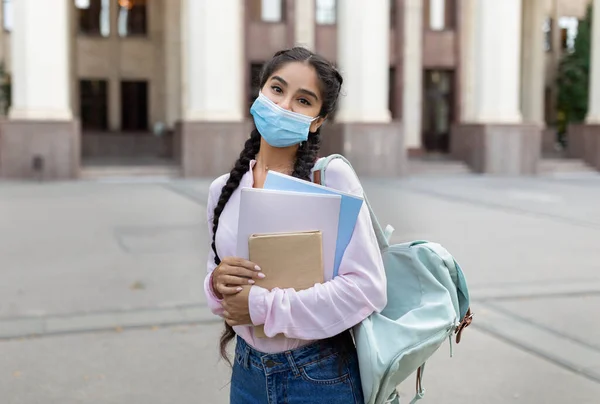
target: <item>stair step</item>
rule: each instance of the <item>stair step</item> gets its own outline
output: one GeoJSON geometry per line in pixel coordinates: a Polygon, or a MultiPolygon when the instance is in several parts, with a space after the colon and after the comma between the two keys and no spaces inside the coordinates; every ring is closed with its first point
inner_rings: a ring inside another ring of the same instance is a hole
{"type": "Polygon", "coordinates": [[[174,178],[181,177],[181,171],[180,167],[173,165],[164,165],[160,166],[104,166],[82,167],[80,174],[80,179],[87,180],[114,179],[112,180],[125,180],[129,178],[143,178],[147,179],[156,178],[174,178]]]}
{"type": "Polygon", "coordinates": [[[408,166],[408,170],[411,175],[441,175],[464,174],[470,173],[471,171],[465,163],[459,161],[426,159],[415,158],[413,159],[409,159],[408,166]]]}
{"type": "Polygon", "coordinates": [[[597,173],[598,171],[593,168],[585,163],[581,160],[577,159],[546,158],[545,158],[540,161],[539,166],[539,171],[541,174],[562,173],[571,173],[575,172],[588,173],[597,173]]]}

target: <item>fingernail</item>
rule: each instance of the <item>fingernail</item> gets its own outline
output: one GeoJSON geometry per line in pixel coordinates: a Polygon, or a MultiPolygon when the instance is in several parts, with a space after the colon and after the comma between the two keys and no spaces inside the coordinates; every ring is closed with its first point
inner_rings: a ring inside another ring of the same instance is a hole
{"type": "Polygon", "coordinates": [[[263,273],[259,273],[258,276],[260,278],[265,278],[265,274],[263,273]]]}
{"type": "Polygon", "coordinates": [[[251,279],[247,282],[250,284],[255,284],[255,281],[251,279]]]}
{"type": "Polygon", "coordinates": [[[243,288],[242,287],[238,287],[237,290],[238,292],[243,290],[243,288]]]}
{"type": "Polygon", "coordinates": [[[253,268],[257,271],[261,271],[261,268],[257,265],[253,268]]]}

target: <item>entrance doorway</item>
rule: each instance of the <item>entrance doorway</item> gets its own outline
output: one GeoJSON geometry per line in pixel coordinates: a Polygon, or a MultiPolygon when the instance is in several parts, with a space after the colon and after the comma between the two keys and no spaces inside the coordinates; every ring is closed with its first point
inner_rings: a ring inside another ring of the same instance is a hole
{"type": "Polygon", "coordinates": [[[453,87],[454,79],[454,72],[446,70],[426,70],[424,76],[423,107],[423,126],[422,139],[424,147],[427,151],[447,153],[449,150],[451,125],[454,119],[453,112],[454,91],[453,87]]]}
{"type": "Polygon", "coordinates": [[[80,109],[82,130],[86,131],[90,130],[105,131],[108,129],[108,103],[107,80],[80,80],[79,84],[80,94],[80,109]]]}
{"type": "Polygon", "coordinates": [[[80,97],[82,132],[82,149],[83,177],[89,177],[107,173],[125,175],[125,173],[150,173],[154,175],[161,170],[168,173],[177,172],[179,163],[176,157],[173,131],[166,128],[159,122],[153,125],[150,110],[150,82],[145,80],[121,80],[116,87],[120,101],[120,108],[111,108],[110,101],[115,99],[109,96],[109,80],[80,80],[80,97]]]}
{"type": "Polygon", "coordinates": [[[121,81],[121,123],[123,131],[148,131],[148,83],[145,81],[121,81]]]}

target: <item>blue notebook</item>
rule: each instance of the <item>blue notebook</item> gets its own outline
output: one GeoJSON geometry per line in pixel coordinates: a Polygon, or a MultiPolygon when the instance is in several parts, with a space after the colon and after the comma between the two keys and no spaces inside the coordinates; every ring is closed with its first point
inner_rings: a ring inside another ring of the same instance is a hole
{"type": "Polygon", "coordinates": [[[265,189],[299,192],[309,192],[320,194],[330,194],[342,196],[341,200],[338,229],[338,234],[334,262],[333,277],[337,276],[340,264],[345,251],[352,237],[356,222],[364,200],[358,196],[346,193],[310,182],[276,172],[269,171],[264,184],[265,189]]]}

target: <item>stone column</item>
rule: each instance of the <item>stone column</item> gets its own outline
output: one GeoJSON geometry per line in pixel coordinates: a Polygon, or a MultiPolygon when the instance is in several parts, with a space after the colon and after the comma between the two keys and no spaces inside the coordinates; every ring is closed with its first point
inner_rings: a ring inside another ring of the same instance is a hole
{"type": "Polygon", "coordinates": [[[474,20],[474,39],[465,42],[471,46],[472,55],[474,59],[473,84],[472,115],[454,129],[452,144],[452,153],[466,161],[475,172],[516,175],[521,174],[532,174],[536,172],[540,153],[541,130],[538,125],[523,123],[520,107],[521,62],[522,0],[504,0],[500,2],[475,1],[470,4],[474,9],[470,15],[474,20]]]}
{"type": "Polygon", "coordinates": [[[402,140],[400,124],[391,122],[391,114],[389,110],[390,38],[390,7],[387,1],[370,2],[367,8],[361,0],[344,0],[337,3],[338,10],[337,33],[338,54],[337,59],[344,81],[339,110],[335,117],[336,125],[325,125],[323,153],[339,152],[347,155],[359,173],[364,175],[387,176],[396,176],[402,172],[406,154],[402,140]]]}
{"type": "Polygon", "coordinates": [[[385,123],[390,122],[391,116],[388,105],[389,75],[390,61],[389,54],[390,28],[389,5],[387,1],[372,2],[367,8],[361,0],[338,1],[338,19],[337,26],[338,60],[345,82],[346,95],[342,98],[339,111],[336,118],[339,122],[362,122],[385,123]]]}
{"type": "Polygon", "coordinates": [[[109,37],[105,39],[109,43],[111,67],[108,80],[108,126],[110,131],[116,132],[120,132],[122,127],[121,83],[121,67],[122,63],[121,58],[121,40],[118,29],[119,4],[115,1],[110,3],[109,9],[110,21],[110,30],[109,37]]]}
{"type": "Polygon", "coordinates": [[[478,3],[477,22],[478,27],[475,48],[476,73],[475,71],[477,101],[475,107],[477,121],[484,123],[504,123],[513,124],[522,122],[522,116],[519,108],[521,52],[522,0],[506,0],[501,2],[482,2],[478,3]]]}
{"type": "MultiPolygon", "coordinates": [[[[4,7],[0,5],[0,61],[3,65],[5,75],[9,72],[8,60],[5,49],[5,44],[4,15],[4,7]]],[[[6,113],[6,103],[4,99],[0,99],[0,117],[5,117],[6,113]]],[[[0,84],[4,84],[3,83],[4,78],[0,78],[0,84]]]]}
{"type": "Polygon", "coordinates": [[[51,0],[41,3],[34,0],[24,0],[13,3],[15,25],[12,33],[13,71],[13,104],[9,115],[12,120],[40,120],[67,121],[72,119],[69,95],[69,66],[68,31],[69,23],[67,19],[69,4],[68,0],[51,0]],[[56,13],[52,18],[49,17],[52,10],[56,13]]]}
{"type": "Polygon", "coordinates": [[[589,87],[589,101],[588,112],[586,118],[586,123],[591,124],[600,124],[600,18],[594,18],[600,14],[600,0],[593,0],[593,12],[592,27],[591,50],[591,61],[589,87]]]}
{"type": "Polygon", "coordinates": [[[523,43],[522,56],[521,102],[523,118],[524,122],[534,123],[544,127],[544,112],[545,72],[544,33],[542,28],[544,21],[544,9],[545,1],[541,0],[530,0],[528,1],[523,1],[523,32],[522,39],[523,43]]]}
{"type": "Polygon", "coordinates": [[[404,19],[403,82],[403,109],[402,114],[405,145],[409,152],[413,151],[417,152],[421,150],[422,146],[422,108],[423,74],[423,0],[404,0],[404,19]]]}
{"type": "Polygon", "coordinates": [[[78,63],[77,46],[79,23],[78,14],[75,2],[71,2],[68,6],[68,21],[69,59],[70,101],[71,109],[75,120],[80,121],[81,119],[81,108],[79,94],[79,84],[78,63]]]}
{"type": "Polygon", "coordinates": [[[14,2],[14,27],[11,35],[12,63],[12,86],[13,90],[12,107],[9,113],[9,121],[4,124],[0,150],[2,163],[2,177],[25,178],[36,177],[46,179],[61,179],[77,177],[79,168],[79,126],[74,122],[71,104],[71,61],[69,33],[70,27],[69,19],[72,0],[21,0],[14,2]]]}
{"type": "Polygon", "coordinates": [[[166,124],[169,129],[172,129],[177,121],[181,119],[182,114],[181,107],[181,19],[183,16],[181,13],[181,0],[169,0],[168,4],[165,3],[164,25],[165,59],[165,108],[166,124]]]}
{"type": "Polygon", "coordinates": [[[475,112],[475,55],[474,57],[476,34],[476,4],[477,0],[462,0],[460,4],[460,14],[461,12],[460,23],[460,65],[461,101],[461,110],[460,122],[474,122],[475,112]]]}
{"type": "Polygon", "coordinates": [[[250,131],[246,120],[248,104],[245,100],[244,77],[244,9],[242,0],[181,0],[182,42],[182,121],[178,128],[178,133],[183,174],[187,176],[212,176],[228,172],[239,154],[250,131]],[[223,23],[223,16],[227,16],[227,23],[223,23]]]}
{"type": "Polygon", "coordinates": [[[315,0],[297,0],[294,2],[295,12],[294,41],[296,45],[302,46],[314,51],[315,49],[315,12],[316,14],[315,5],[315,0]]]}
{"type": "MultiPolygon", "coordinates": [[[[600,18],[596,18],[600,13],[600,0],[593,0],[592,36],[591,41],[591,59],[589,89],[589,105],[585,125],[577,131],[582,145],[582,157],[585,162],[596,169],[600,170],[600,18]]],[[[569,135],[569,141],[574,141],[573,136],[569,135]]]]}

